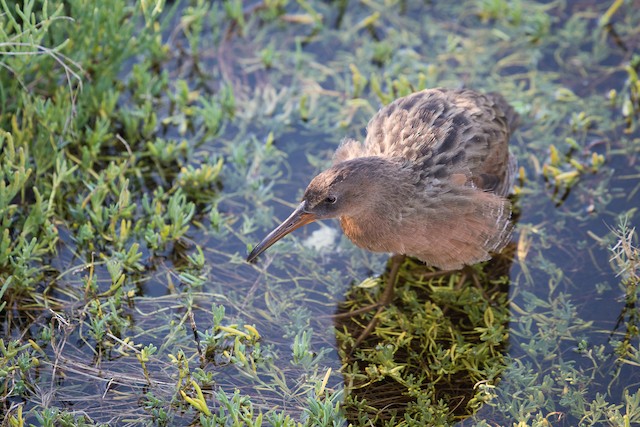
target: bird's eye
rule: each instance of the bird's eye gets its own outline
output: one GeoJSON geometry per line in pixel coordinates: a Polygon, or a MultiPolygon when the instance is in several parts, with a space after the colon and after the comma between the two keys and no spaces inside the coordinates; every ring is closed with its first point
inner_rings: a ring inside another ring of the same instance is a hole
{"type": "Polygon", "coordinates": [[[334,196],[328,196],[325,198],[325,202],[329,204],[334,204],[337,200],[338,199],[334,196]]]}

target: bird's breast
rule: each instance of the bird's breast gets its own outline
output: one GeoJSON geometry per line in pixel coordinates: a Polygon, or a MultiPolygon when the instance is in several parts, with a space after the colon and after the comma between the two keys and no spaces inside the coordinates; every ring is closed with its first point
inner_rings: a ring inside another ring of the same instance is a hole
{"type": "Polygon", "coordinates": [[[378,218],[366,217],[368,218],[359,218],[344,216],[340,218],[341,227],[346,236],[359,247],[375,252],[404,253],[404,248],[401,241],[394,238],[394,230],[396,227],[392,224],[382,221],[378,218]]]}

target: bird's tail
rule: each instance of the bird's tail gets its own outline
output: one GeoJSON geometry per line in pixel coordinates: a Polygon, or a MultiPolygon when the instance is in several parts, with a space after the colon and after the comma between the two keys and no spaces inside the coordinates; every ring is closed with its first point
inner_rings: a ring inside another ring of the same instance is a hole
{"type": "Polygon", "coordinates": [[[498,93],[493,92],[486,95],[493,101],[495,106],[502,111],[507,121],[508,126],[511,134],[515,131],[520,124],[520,116],[510,104],[506,101],[502,95],[498,93]]]}

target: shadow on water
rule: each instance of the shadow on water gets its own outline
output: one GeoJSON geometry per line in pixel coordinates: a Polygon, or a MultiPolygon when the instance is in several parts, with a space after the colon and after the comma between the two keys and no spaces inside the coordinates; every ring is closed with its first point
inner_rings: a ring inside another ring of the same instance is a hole
{"type": "MultiPolygon", "coordinates": [[[[511,245],[491,261],[475,268],[466,268],[458,272],[441,272],[409,259],[401,270],[393,303],[378,315],[379,321],[371,335],[354,349],[354,341],[372,320],[375,310],[349,318],[337,318],[336,323],[338,346],[345,365],[342,370],[345,380],[345,410],[348,418],[354,425],[396,423],[408,416],[412,418],[433,411],[433,423],[446,423],[467,418],[482,406],[482,393],[478,385],[493,386],[499,382],[506,365],[505,355],[508,349],[509,312],[508,307],[509,271],[516,245],[511,245]],[[439,411],[448,416],[434,415],[439,411]]],[[[371,304],[372,297],[365,289],[353,288],[338,309],[338,316],[371,304]]]]}

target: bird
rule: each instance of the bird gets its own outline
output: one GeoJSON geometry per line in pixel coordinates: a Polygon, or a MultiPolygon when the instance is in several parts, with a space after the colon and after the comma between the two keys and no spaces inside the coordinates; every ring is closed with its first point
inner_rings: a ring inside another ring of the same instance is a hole
{"type": "Polygon", "coordinates": [[[444,272],[457,270],[489,259],[510,242],[513,226],[511,221],[512,207],[508,198],[515,181],[517,161],[509,148],[509,140],[519,124],[519,114],[499,93],[483,93],[470,89],[433,88],[419,91],[397,99],[379,110],[368,123],[364,143],[347,137],[334,152],[331,166],[314,177],[307,187],[301,201],[288,218],[267,235],[248,255],[247,262],[254,262],[258,256],[282,238],[300,227],[318,220],[337,218],[346,236],[359,247],[375,252],[387,252],[393,254],[387,282],[376,304],[346,313],[347,318],[377,308],[377,312],[354,343],[354,349],[370,334],[377,323],[378,315],[393,299],[396,279],[400,267],[406,256],[414,257],[444,272]]]}
{"type": "Polygon", "coordinates": [[[386,252],[400,256],[411,256],[441,270],[455,270],[490,259],[492,253],[497,253],[509,242],[513,227],[511,221],[512,206],[507,197],[512,189],[518,163],[509,148],[509,141],[519,122],[519,115],[499,93],[482,93],[471,89],[433,88],[419,91],[397,99],[379,110],[368,123],[364,143],[348,138],[343,140],[334,154],[331,166],[314,177],[307,187],[301,201],[292,214],[255,246],[246,259],[250,263],[276,242],[293,231],[314,221],[337,218],[346,236],[359,247],[375,252],[386,252]]]}

